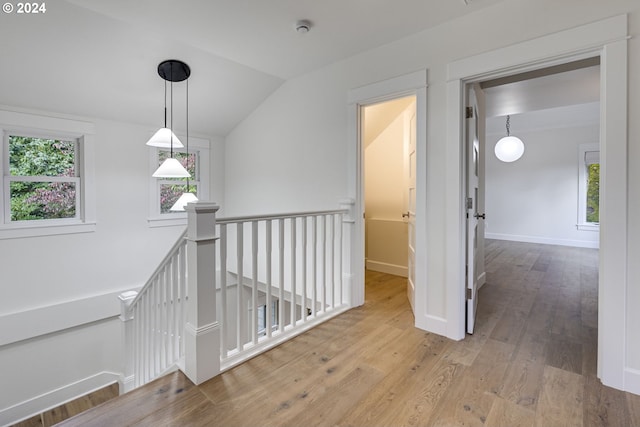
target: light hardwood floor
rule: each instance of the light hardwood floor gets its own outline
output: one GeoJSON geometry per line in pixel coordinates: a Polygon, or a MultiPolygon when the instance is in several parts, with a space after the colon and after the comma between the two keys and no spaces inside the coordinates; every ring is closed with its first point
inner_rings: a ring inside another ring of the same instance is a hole
{"type": "Polygon", "coordinates": [[[597,307],[597,250],[493,241],[486,242],[487,282],[481,291],[476,333],[459,343],[415,329],[406,294],[406,279],[380,273],[367,272],[366,305],[352,310],[197,387],[178,372],[62,423],[66,426],[404,426],[640,426],[640,397],[603,386],[596,377],[597,307]]]}

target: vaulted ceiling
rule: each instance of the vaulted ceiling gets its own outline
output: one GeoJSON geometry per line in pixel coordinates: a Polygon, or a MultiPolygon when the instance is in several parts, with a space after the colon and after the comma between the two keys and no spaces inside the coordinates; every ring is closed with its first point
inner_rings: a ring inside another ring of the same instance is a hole
{"type": "MultiPolygon", "coordinates": [[[[0,72],[0,104],[31,109],[144,124],[153,128],[162,122],[163,80],[155,73],[158,63],[166,59],[180,59],[191,65],[190,92],[190,128],[195,133],[224,136],[286,80],[299,75],[497,3],[502,0],[317,0],[57,0],[46,3],[46,13],[34,15],[1,14],[0,19],[0,50],[2,57],[0,72]],[[306,34],[296,33],[294,26],[298,19],[309,19],[312,29],[306,34]]],[[[184,88],[175,85],[176,106],[183,101],[184,88]]],[[[175,120],[183,120],[177,111],[175,120]]]]}

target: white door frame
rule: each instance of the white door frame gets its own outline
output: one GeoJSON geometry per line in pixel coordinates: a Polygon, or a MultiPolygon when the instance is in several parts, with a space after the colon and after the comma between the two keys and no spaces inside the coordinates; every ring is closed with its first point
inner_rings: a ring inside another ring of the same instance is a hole
{"type": "Polygon", "coordinates": [[[355,164],[355,174],[349,174],[349,193],[355,200],[354,212],[355,228],[351,257],[353,269],[352,306],[362,305],[364,301],[364,218],[364,189],[360,110],[364,106],[412,95],[416,97],[416,208],[416,251],[415,280],[416,284],[415,301],[416,326],[425,329],[444,334],[444,322],[430,322],[426,312],[426,266],[427,262],[426,251],[426,165],[427,161],[426,152],[427,86],[427,69],[422,70],[350,90],[348,94],[348,167],[352,172],[355,164]]]}
{"type": "Polygon", "coordinates": [[[601,63],[600,103],[601,183],[603,189],[600,200],[601,225],[600,230],[598,350],[598,376],[604,384],[626,391],[625,383],[631,384],[630,372],[625,372],[626,336],[627,242],[627,26],[627,15],[621,15],[457,61],[449,64],[447,80],[447,132],[446,213],[446,233],[449,238],[446,245],[447,303],[447,336],[454,339],[464,339],[465,318],[464,241],[465,235],[463,198],[464,194],[462,114],[464,103],[464,86],[469,83],[508,75],[599,55],[601,63]]]}

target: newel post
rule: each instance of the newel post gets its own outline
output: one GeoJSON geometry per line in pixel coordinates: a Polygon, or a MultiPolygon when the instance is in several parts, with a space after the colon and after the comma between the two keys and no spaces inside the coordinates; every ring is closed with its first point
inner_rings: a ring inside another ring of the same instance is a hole
{"type": "Polygon", "coordinates": [[[187,319],[185,327],[185,373],[192,382],[199,384],[219,374],[220,370],[220,329],[216,313],[216,246],[218,238],[215,231],[215,215],[219,208],[217,204],[209,202],[188,203],[186,207],[188,220],[187,237],[187,273],[188,277],[187,286],[188,291],[187,312],[187,319]]]}
{"type": "Polygon", "coordinates": [[[354,199],[348,198],[339,201],[340,208],[348,211],[342,216],[344,241],[343,258],[343,281],[346,285],[344,288],[347,293],[346,296],[351,307],[359,306],[364,304],[364,288],[360,289],[354,282],[354,268],[355,264],[354,255],[354,246],[356,233],[355,208],[356,204],[354,199]]]}
{"type": "Polygon", "coordinates": [[[120,383],[120,395],[132,390],[135,386],[134,361],[133,318],[133,312],[130,308],[133,301],[136,297],[138,293],[135,291],[127,291],[122,293],[118,297],[120,304],[120,319],[122,323],[122,363],[120,383]]]}

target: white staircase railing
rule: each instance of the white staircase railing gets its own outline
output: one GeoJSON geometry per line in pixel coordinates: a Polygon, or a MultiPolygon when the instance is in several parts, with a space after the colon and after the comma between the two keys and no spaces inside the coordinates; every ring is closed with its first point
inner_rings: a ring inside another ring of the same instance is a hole
{"type": "Polygon", "coordinates": [[[183,332],[186,320],[187,280],[186,247],[186,231],[180,237],[147,282],[139,292],[126,292],[121,295],[121,319],[124,325],[124,338],[123,349],[125,353],[124,387],[126,391],[144,384],[160,376],[169,370],[174,369],[184,354],[183,332]]]}
{"type": "Polygon", "coordinates": [[[187,205],[188,227],[140,292],[125,292],[120,296],[122,309],[124,362],[123,389],[127,391],[146,383],[172,369],[181,368],[192,381],[198,384],[351,308],[351,278],[350,247],[353,230],[352,201],[345,201],[341,210],[216,219],[217,204],[200,202],[187,205]]]}
{"type": "Polygon", "coordinates": [[[249,217],[218,219],[220,246],[217,263],[220,273],[220,282],[218,288],[218,320],[221,330],[221,370],[227,369],[306,330],[325,319],[349,308],[349,296],[342,277],[343,249],[343,218],[347,213],[346,209],[330,211],[249,217]]]}

